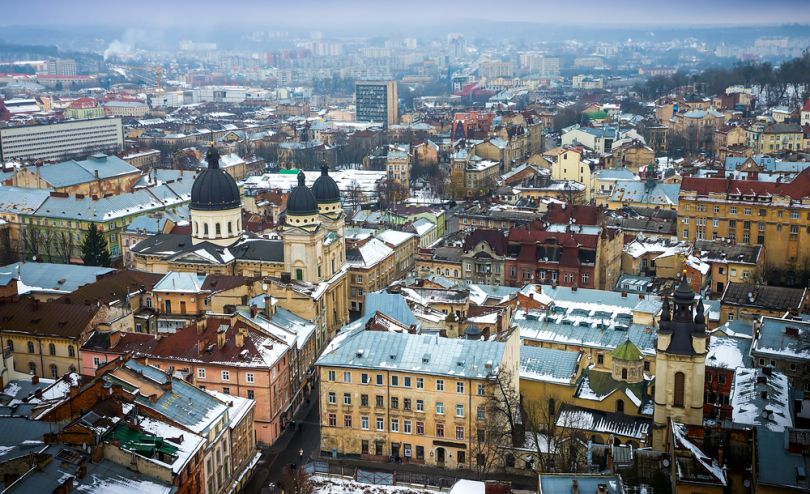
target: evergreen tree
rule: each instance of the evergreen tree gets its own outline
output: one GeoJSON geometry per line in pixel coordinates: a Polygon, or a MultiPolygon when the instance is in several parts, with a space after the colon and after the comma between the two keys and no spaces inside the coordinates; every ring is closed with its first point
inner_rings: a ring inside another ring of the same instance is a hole
{"type": "Polygon", "coordinates": [[[111,264],[110,254],[106,240],[97,227],[95,223],[92,222],[82,245],[82,259],[85,265],[92,266],[100,266],[109,267],[111,264]]]}

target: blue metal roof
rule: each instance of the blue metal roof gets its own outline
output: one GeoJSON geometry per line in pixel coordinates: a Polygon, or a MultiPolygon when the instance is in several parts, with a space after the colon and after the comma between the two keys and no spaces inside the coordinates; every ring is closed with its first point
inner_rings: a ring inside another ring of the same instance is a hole
{"type": "Polygon", "coordinates": [[[444,338],[434,335],[429,335],[367,331],[361,328],[338,335],[317,361],[317,365],[327,366],[396,371],[466,378],[486,378],[497,373],[505,348],[505,343],[489,341],[444,338]]]}
{"type": "Polygon", "coordinates": [[[599,492],[598,487],[603,484],[607,487],[607,494],[621,494],[624,492],[623,485],[620,479],[617,475],[599,475],[577,474],[541,474],[539,494],[564,494],[577,492],[588,493],[594,493],[599,492]],[[577,481],[578,490],[573,489],[573,480],[577,481]]]}
{"type": "Polygon", "coordinates": [[[391,294],[384,292],[366,293],[363,314],[364,319],[372,316],[378,311],[390,317],[407,326],[416,325],[420,325],[419,321],[414,315],[407,303],[404,297],[398,294],[391,294]]]}
{"type": "Polygon", "coordinates": [[[768,317],[763,317],[761,323],[758,334],[752,346],[752,354],[780,358],[810,360],[810,350],[806,343],[810,337],[810,322],[768,317]],[[795,328],[797,334],[793,335],[788,328],[795,328]]]}
{"type": "Polygon", "coordinates": [[[140,173],[138,169],[118,157],[99,154],[85,160],[71,160],[39,167],[35,170],[43,180],[55,187],[64,187],[123,175],[140,173]]]}

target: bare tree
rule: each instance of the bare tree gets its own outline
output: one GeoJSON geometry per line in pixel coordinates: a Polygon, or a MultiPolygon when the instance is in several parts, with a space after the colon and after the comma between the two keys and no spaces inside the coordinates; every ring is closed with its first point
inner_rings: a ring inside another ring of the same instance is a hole
{"type": "Polygon", "coordinates": [[[565,403],[557,402],[552,397],[543,399],[526,399],[522,405],[522,414],[527,433],[526,446],[532,449],[533,454],[536,458],[538,471],[545,472],[555,471],[570,472],[581,471],[585,463],[586,447],[586,439],[584,434],[578,426],[576,414],[559,412],[565,407],[565,403]]]}
{"type": "Polygon", "coordinates": [[[312,494],[314,491],[314,487],[308,473],[304,470],[303,465],[299,465],[294,468],[291,466],[287,468],[280,482],[280,485],[284,492],[288,494],[312,494]]]}
{"type": "Polygon", "coordinates": [[[75,245],[73,237],[70,232],[62,231],[60,232],[54,232],[53,239],[55,260],[60,263],[68,264],[73,256],[75,249],[75,245]]]}

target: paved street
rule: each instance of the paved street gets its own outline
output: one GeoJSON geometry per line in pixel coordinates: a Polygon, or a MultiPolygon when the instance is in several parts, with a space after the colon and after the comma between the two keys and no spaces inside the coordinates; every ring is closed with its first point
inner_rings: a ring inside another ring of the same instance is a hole
{"type": "Polygon", "coordinates": [[[299,450],[304,449],[304,458],[309,458],[318,454],[319,444],[318,401],[316,389],[313,394],[309,410],[306,410],[306,403],[295,419],[298,426],[295,432],[284,432],[275,445],[264,452],[250,481],[242,492],[246,494],[260,494],[262,489],[275,482],[281,477],[283,467],[291,463],[299,463],[299,450]]]}

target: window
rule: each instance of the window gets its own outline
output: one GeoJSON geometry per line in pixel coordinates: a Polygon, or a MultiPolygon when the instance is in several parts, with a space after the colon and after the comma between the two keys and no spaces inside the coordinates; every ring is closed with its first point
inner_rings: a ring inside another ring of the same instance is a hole
{"type": "Polygon", "coordinates": [[[462,382],[457,382],[456,388],[457,392],[457,393],[462,394],[464,393],[464,383],[462,382]]]}
{"type": "Polygon", "coordinates": [[[35,375],[37,371],[37,367],[35,363],[33,362],[29,362],[28,366],[29,368],[29,374],[35,375]]]}
{"type": "Polygon", "coordinates": [[[53,356],[54,355],[56,355],[56,349],[55,344],[51,343],[49,345],[49,354],[53,356]]]}
{"type": "Polygon", "coordinates": [[[645,360],[643,364],[643,367],[644,371],[650,371],[650,362],[645,360]]]}
{"type": "Polygon", "coordinates": [[[368,430],[369,426],[369,417],[367,416],[362,416],[361,419],[361,429],[364,430],[368,430]]]}
{"type": "Polygon", "coordinates": [[[411,387],[411,377],[406,377],[408,376],[404,377],[404,384],[402,384],[406,387],[411,387]]]}
{"type": "Polygon", "coordinates": [[[416,411],[419,412],[424,412],[424,401],[419,399],[417,400],[416,401],[416,411]]]}
{"type": "Polygon", "coordinates": [[[397,418],[392,418],[391,421],[391,432],[399,432],[399,419],[397,418]]]}
{"type": "Polygon", "coordinates": [[[476,419],[479,420],[485,420],[486,416],[485,406],[478,406],[476,412],[476,419]]]}
{"type": "Polygon", "coordinates": [[[247,390],[247,398],[253,400],[251,399],[255,399],[255,395],[253,390],[247,390]]]}
{"type": "Polygon", "coordinates": [[[744,215],[751,215],[752,213],[752,208],[744,208],[744,215]]]}
{"type": "Polygon", "coordinates": [[[716,214],[720,212],[720,210],[719,206],[715,205],[713,209],[714,209],[714,213],[716,214]]]}
{"type": "Polygon", "coordinates": [[[383,385],[384,383],[384,378],[382,374],[377,374],[376,377],[376,384],[379,385],[383,385]]]}
{"type": "Polygon", "coordinates": [[[603,365],[604,363],[604,356],[602,353],[598,353],[597,356],[597,364],[599,365],[603,365]]]}
{"type": "Polygon", "coordinates": [[[480,396],[484,396],[485,392],[485,385],[483,384],[478,384],[477,387],[477,395],[480,396]]]}
{"type": "Polygon", "coordinates": [[[624,401],[620,399],[616,401],[616,411],[619,413],[624,413],[624,401]]]}
{"type": "Polygon", "coordinates": [[[737,214],[737,208],[736,206],[732,206],[731,208],[730,206],[730,213],[733,214],[737,214]]]}
{"type": "Polygon", "coordinates": [[[352,426],[352,416],[349,414],[345,414],[344,417],[344,427],[347,428],[351,428],[352,426]]]}
{"type": "Polygon", "coordinates": [[[403,401],[403,409],[408,411],[411,410],[411,406],[412,402],[411,398],[405,398],[403,401]]]}
{"type": "Polygon", "coordinates": [[[412,422],[409,420],[404,420],[403,423],[403,432],[409,434],[413,433],[412,432],[412,422]]]}
{"type": "Polygon", "coordinates": [[[362,375],[361,373],[361,383],[364,384],[368,384],[369,382],[369,376],[367,373],[363,373],[362,375]]]}
{"type": "Polygon", "coordinates": [[[343,376],[343,382],[346,383],[351,383],[351,372],[349,371],[344,371],[343,376]]]}
{"type": "Polygon", "coordinates": [[[228,387],[223,387],[223,391],[221,391],[225,394],[230,394],[230,388],[228,387]]]}
{"type": "Polygon", "coordinates": [[[477,442],[482,443],[486,441],[486,433],[485,429],[478,429],[477,432],[477,442]]]}
{"type": "Polygon", "coordinates": [[[302,281],[303,279],[303,270],[300,268],[296,268],[295,273],[297,282],[298,281],[302,281]]]}
{"type": "Polygon", "coordinates": [[[331,404],[336,404],[336,393],[334,392],[329,392],[328,395],[328,403],[331,404]]]}
{"type": "Polygon", "coordinates": [[[415,425],[416,425],[416,434],[419,435],[424,435],[424,422],[420,421],[417,421],[415,425]]]}
{"type": "Polygon", "coordinates": [[[439,391],[443,391],[444,389],[444,380],[439,379],[439,380],[436,381],[436,390],[439,391]]]}
{"type": "Polygon", "coordinates": [[[333,382],[336,380],[336,372],[333,370],[329,370],[328,373],[328,381],[333,382]]]}
{"type": "Polygon", "coordinates": [[[49,366],[50,370],[50,374],[53,379],[57,379],[59,377],[58,370],[57,366],[54,364],[52,364],[49,366]]]}
{"type": "Polygon", "coordinates": [[[685,374],[681,372],[676,372],[674,376],[674,388],[673,405],[677,407],[683,407],[684,405],[685,374]]]}
{"type": "Polygon", "coordinates": [[[368,405],[368,395],[366,394],[362,394],[361,397],[361,406],[363,407],[367,407],[368,405]]]}
{"type": "Polygon", "coordinates": [[[399,407],[399,398],[397,397],[391,397],[390,399],[391,401],[391,405],[389,406],[393,409],[398,409],[399,407]]]}
{"type": "Polygon", "coordinates": [[[688,229],[683,229],[682,236],[682,238],[688,238],[689,234],[689,233],[688,229]]]}
{"type": "Polygon", "coordinates": [[[31,340],[27,344],[28,349],[28,353],[35,353],[35,349],[34,344],[31,340]]]}
{"type": "Polygon", "coordinates": [[[344,393],[343,397],[343,401],[344,405],[351,405],[351,394],[349,393],[344,393]]]}
{"type": "Polygon", "coordinates": [[[456,429],[456,440],[464,440],[464,427],[462,426],[457,426],[456,429]]]}
{"type": "Polygon", "coordinates": [[[369,454],[369,441],[367,440],[362,440],[361,443],[361,453],[364,454],[369,454]]]}
{"type": "Polygon", "coordinates": [[[328,416],[328,426],[331,427],[336,427],[336,414],[332,413],[331,412],[328,416]]]}
{"type": "Polygon", "coordinates": [[[459,464],[463,464],[466,463],[466,453],[463,451],[459,451],[457,454],[457,459],[459,464]]]}
{"type": "Polygon", "coordinates": [[[246,381],[248,384],[252,384],[255,382],[254,373],[246,373],[246,381]]]}
{"type": "Polygon", "coordinates": [[[444,406],[443,402],[437,402],[436,405],[436,413],[439,414],[444,414],[444,406]]]}
{"type": "Polygon", "coordinates": [[[384,429],[384,419],[381,417],[377,417],[376,420],[376,430],[379,431],[383,431],[384,429]]]}
{"type": "Polygon", "coordinates": [[[589,274],[587,273],[582,273],[581,278],[581,282],[583,285],[587,285],[589,282],[589,274]]]}
{"type": "Polygon", "coordinates": [[[444,437],[444,424],[442,423],[436,423],[436,436],[439,437],[444,437]]]}
{"type": "Polygon", "coordinates": [[[229,377],[230,377],[229,371],[222,371],[221,376],[223,381],[229,381],[229,377]]]}
{"type": "Polygon", "coordinates": [[[459,417],[464,417],[464,405],[462,404],[457,404],[456,407],[456,416],[459,417]]]}
{"type": "Polygon", "coordinates": [[[712,221],[712,226],[716,228],[719,226],[719,219],[715,218],[712,221]]]}
{"type": "Polygon", "coordinates": [[[424,387],[424,382],[423,378],[416,378],[416,388],[419,389],[423,389],[424,387]]]}
{"type": "Polygon", "coordinates": [[[8,351],[13,352],[14,350],[14,344],[12,340],[10,339],[8,340],[7,341],[7,347],[8,351]]]}
{"type": "Polygon", "coordinates": [[[399,376],[396,375],[392,375],[391,378],[391,386],[399,386],[399,376]]]}
{"type": "Polygon", "coordinates": [[[377,395],[375,398],[375,404],[376,408],[384,408],[384,396],[380,395],[377,395]]]}
{"type": "Polygon", "coordinates": [[[201,379],[205,379],[206,377],[206,369],[204,368],[198,368],[197,373],[197,377],[201,379]]]}

